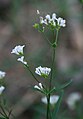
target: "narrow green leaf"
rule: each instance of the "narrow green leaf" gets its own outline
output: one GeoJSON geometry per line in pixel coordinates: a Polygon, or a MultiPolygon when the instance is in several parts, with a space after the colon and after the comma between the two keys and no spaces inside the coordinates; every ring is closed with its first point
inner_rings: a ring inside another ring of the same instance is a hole
{"type": "Polygon", "coordinates": [[[55,92],[56,91],[63,90],[63,89],[68,87],[72,82],[72,80],[69,80],[67,83],[63,84],[60,88],[56,88],[55,92]]]}
{"type": "Polygon", "coordinates": [[[48,94],[48,95],[56,91],[56,88],[55,87],[49,91],[48,94]]]}
{"type": "Polygon", "coordinates": [[[68,82],[62,85],[60,89],[63,89],[69,86],[72,82],[72,80],[69,80],[68,82]]]}
{"type": "Polygon", "coordinates": [[[64,92],[63,90],[62,90],[58,101],[56,105],[55,103],[55,107],[54,110],[52,114],[52,119],[56,119],[58,111],[59,111],[60,106],[64,92]]]}
{"type": "Polygon", "coordinates": [[[7,118],[1,117],[0,118],[1,119],[5,119],[7,118]]]}
{"type": "Polygon", "coordinates": [[[57,91],[63,90],[63,89],[68,87],[72,82],[72,80],[69,80],[68,82],[64,84],[59,88],[54,87],[48,94],[50,94],[57,91]]]}

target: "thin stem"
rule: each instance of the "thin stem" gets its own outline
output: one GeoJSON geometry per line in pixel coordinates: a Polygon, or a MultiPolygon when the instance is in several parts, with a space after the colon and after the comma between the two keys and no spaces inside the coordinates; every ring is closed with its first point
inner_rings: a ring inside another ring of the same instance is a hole
{"type": "Polygon", "coordinates": [[[1,105],[0,106],[0,107],[2,111],[3,112],[5,117],[8,118],[8,117],[5,111],[1,105]]]}
{"type": "Polygon", "coordinates": [[[33,77],[38,83],[40,83],[31,70],[29,66],[25,65],[33,77]]]}
{"type": "MultiPolygon", "coordinates": [[[[28,69],[31,74],[35,80],[39,83],[41,83],[39,81],[35,76],[29,67],[27,66],[28,69]]],[[[45,86],[43,85],[42,85],[45,90],[46,90],[45,86]]]]}
{"type": "Polygon", "coordinates": [[[58,34],[59,30],[57,28],[56,33],[56,39],[55,41],[57,44],[58,40],[58,34]]]}
{"type": "Polygon", "coordinates": [[[55,48],[53,48],[53,54],[52,58],[53,56],[52,60],[51,73],[49,85],[49,89],[51,89],[51,84],[53,76],[53,69],[55,57],[55,48]]]}
{"type": "Polygon", "coordinates": [[[1,111],[0,113],[4,118],[5,116],[1,111]]]}
{"type": "MultiPolygon", "coordinates": [[[[52,58],[53,56],[51,69],[51,74],[49,84],[49,92],[51,89],[51,84],[53,76],[53,68],[55,57],[55,48],[53,48],[53,54],[52,58]]],[[[49,115],[50,107],[50,95],[49,93],[47,100],[47,119],[49,119],[49,115]]]]}
{"type": "Polygon", "coordinates": [[[43,31],[43,35],[46,40],[47,40],[50,45],[52,45],[52,44],[46,36],[44,32],[43,31]]]}
{"type": "MultiPolygon", "coordinates": [[[[35,76],[28,65],[25,65],[25,66],[31,74],[35,80],[39,83],[41,82],[35,77],[35,76]]],[[[42,85],[45,90],[46,90],[46,87],[43,85],[42,85]]]]}
{"type": "Polygon", "coordinates": [[[15,119],[15,117],[12,113],[12,108],[9,112],[8,108],[7,110],[9,114],[8,113],[8,118],[10,118],[10,116],[14,117],[15,119]]]}
{"type": "Polygon", "coordinates": [[[49,114],[50,105],[49,101],[50,103],[50,99],[51,98],[47,97],[47,113],[46,117],[47,115],[47,119],[49,119],[49,114]]]}
{"type": "MultiPolygon", "coordinates": [[[[52,61],[51,74],[49,84],[49,92],[51,89],[51,84],[53,76],[53,68],[55,57],[55,48],[53,48],[53,57],[52,61]]],[[[49,119],[49,115],[50,107],[50,95],[49,93],[47,100],[47,104],[48,102],[47,107],[47,119],[49,119]]]]}
{"type": "MultiPolygon", "coordinates": [[[[53,71],[54,67],[55,55],[55,51],[56,47],[53,47],[53,54],[52,59],[51,72],[49,84],[49,92],[51,89],[51,88],[53,77],[53,71]]],[[[48,96],[47,99],[47,119],[49,119],[50,109],[50,92],[48,96]]],[[[54,43],[56,43],[57,45],[58,35],[58,30],[56,30],[56,37],[54,43]]]]}
{"type": "MultiPolygon", "coordinates": [[[[51,72],[49,85],[49,89],[51,89],[51,85],[53,77],[53,71],[55,58],[55,51],[56,47],[53,47],[53,52],[52,61],[51,72]]],[[[56,37],[54,43],[56,43],[57,45],[58,37],[58,30],[56,30],[56,37]]]]}

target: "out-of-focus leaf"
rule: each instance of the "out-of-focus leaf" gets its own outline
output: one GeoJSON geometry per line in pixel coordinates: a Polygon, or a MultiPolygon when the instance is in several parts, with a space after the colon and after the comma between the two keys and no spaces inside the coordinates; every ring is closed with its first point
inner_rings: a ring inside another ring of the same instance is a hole
{"type": "Polygon", "coordinates": [[[83,3],[83,0],[80,0],[81,3],[83,3]]]}
{"type": "Polygon", "coordinates": [[[5,119],[7,118],[1,117],[0,118],[1,119],[5,119]]]}
{"type": "Polygon", "coordinates": [[[69,86],[72,82],[72,80],[69,80],[69,81],[61,86],[59,90],[63,89],[69,86]]]}
{"type": "Polygon", "coordinates": [[[20,22],[17,22],[16,16],[17,16],[19,10],[20,10],[22,2],[22,0],[14,0],[12,1],[11,12],[11,22],[15,31],[17,30],[18,32],[18,24],[16,24],[20,22]]]}
{"type": "Polygon", "coordinates": [[[52,119],[56,119],[58,111],[59,111],[60,106],[64,92],[63,90],[62,90],[58,101],[56,105],[55,104],[55,108],[52,115],[52,119]]]}

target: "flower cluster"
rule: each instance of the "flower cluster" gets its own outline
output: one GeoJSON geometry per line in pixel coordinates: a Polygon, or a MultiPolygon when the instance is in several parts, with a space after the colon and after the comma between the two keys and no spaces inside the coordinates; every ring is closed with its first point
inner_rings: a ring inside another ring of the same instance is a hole
{"type": "MultiPolygon", "coordinates": [[[[53,30],[56,29],[60,29],[60,27],[65,27],[66,25],[66,20],[65,20],[62,18],[61,17],[57,18],[56,14],[54,13],[51,15],[47,14],[44,19],[41,15],[40,18],[39,16],[40,20],[39,24],[35,24],[34,27],[38,29],[40,31],[44,32],[44,26],[41,28],[42,25],[44,25],[49,26],[47,27],[53,30]]],[[[38,16],[40,13],[38,9],[37,12],[38,16]]]]}
{"type": "Polygon", "coordinates": [[[51,70],[50,68],[38,66],[40,67],[36,68],[35,73],[45,78],[47,78],[51,70]]]}
{"type": "MultiPolygon", "coordinates": [[[[53,105],[56,103],[57,103],[58,99],[59,101],[59,96],[57,95],[54,95],[50,96],[50,104],[53,105]]],[[[42,98],[41,101],[45,104],[47,104],[47,97],[46,96],[42,98]]]]}
{"type": "Polygon", "coordinates": [[[65,24],[66,22],[67,21],[62,18],[61,17],[57,18],[55,12],[54,14],[53,12],[52,17],[48,14],[45,16],[45,20],[43,17],[40,17],[40,24],[51,25],[56,26],[57,25],[61,27],[61,26],[64,27],[67,25],[65,24]]]}
{"type": "Polygon", "coordinates": [[[19,45],[17,46],[13,49],[12,49],[11,53],[21,56],[21,57],[16,60],[19,61],[25,65],[27,65],[27,63],[28,62],[24,61],[24,57],[23,54],[24,56],[23,49],[25,46],[26,45],[20,46],[22,45],[19,45]]]}

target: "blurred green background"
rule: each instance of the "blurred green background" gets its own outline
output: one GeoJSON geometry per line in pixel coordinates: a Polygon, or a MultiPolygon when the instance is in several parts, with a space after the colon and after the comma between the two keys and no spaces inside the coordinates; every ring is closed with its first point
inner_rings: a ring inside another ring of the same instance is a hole
{"type": "MultiPolygon", "coordinates": [[[[17,118],[24,119],[44,119],[45,115],[45,110],[46,106],[41,103],[41,99],[42,95],[38,92],[34,92],[30,87],[36,84],[29,72],[24,68],[22,64],[16,61],[16,56],[15,56],[11,54],[11,50],[17,45],[27,44],[24,50],[26,57],[34,73],[36,67],[40,66],[46,66],[50,67],[51,63],[51,49],[49,45],[45,39],[43,37],[41,33],[37,33],[39,32],[33,28],[34,23],[38,22],[38,17],[36,13],[36,10],[40,10],[40,14],[43,16],[47,14],[49,14],[56,13],[58,17],[62,17],[66,19],[67,25],[66,27],[61,29],[59,33],[58,44],[57,51],[56,49],[56,54],[55,71],[53,84],[57,86],[58,86],[71,79],[73,80],[73,82],[71,86],[66,89],[65,88],[65,93],[59,114],[59,115],[58,119],[83,119],[83,97],[81,99],[76,106],[77,106],[73,111],[69,108],[66,102],[67,96],[73,92],[78,92],[83,96],[83,1],[81,0],[0,0],[0,70],[7,72],[5,80],[6,89],[4,93],[5,96],[7,100],[9,107],[9,108],[13,108],[13,113],[17,118]]],[[[50,40],[52,39],[52,33],[46,33],[50,40]]]]}

